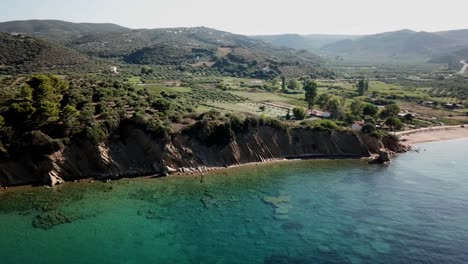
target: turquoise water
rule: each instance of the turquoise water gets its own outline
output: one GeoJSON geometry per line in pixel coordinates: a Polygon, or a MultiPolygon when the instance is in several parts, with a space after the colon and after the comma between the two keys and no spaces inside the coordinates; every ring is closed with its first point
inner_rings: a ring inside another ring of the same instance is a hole
{"type": "Polygon", "coordinates": [[[0,263],[422,263],[468,263],[468,140],[426,143],[420,153],[408,153],[396,158],[390,166],[369,166],[360,161],[303,161],[244,167],[201,177],[173,177],[161,179],[131,179],[105,183],[69,183],[53,189],[35,188],[22,188],[0,192],[0,263]]]}

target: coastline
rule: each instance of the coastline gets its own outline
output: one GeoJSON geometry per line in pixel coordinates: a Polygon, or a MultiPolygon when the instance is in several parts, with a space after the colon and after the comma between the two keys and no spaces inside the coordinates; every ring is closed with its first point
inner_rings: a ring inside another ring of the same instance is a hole
{"type": "MultiPolygon", "coordinates": [[[[144,175],[136,177],[126,177],[104,180],[100,182],[108,182],[128,178],[155,179],[153,178],[188,177],[200,176],[202,177],[209,174],[229,171],[237,168],[254,167],[260,165],[265,165],[279,163],[283,163],[306,160],[332,160],[336,159],[349,160],[359,160],[368,162],[376,158],[376,154],[370,157],[360,157],[349,155],[328,155],[320,154],[318,155],[290,156],[290,157],[266,159],[256,162],[251,162],[231,165],[229,166],[220,166],[189,168],[182,167],[177,171],[173,171],[167,174],[162,174],[144,175]]],[[[399,132],[395,134],[401,138],[400,144],[410,147],[414,145],[414,144],[468,138],[468,126],[445,126],[443,127],[426,128],[399,132]]],[[[84,178],[68,182],[83,183],[92,183],[99,180],[92,178],[84,178]]],[[[21,185],[17,186],[1,186],[2,189],[11,188],[15,189],[27,186],[31,187],[32,186],[38,187],[43,185],[21,185]]],[[[51,186],[44,185],[47,189],[51,186]]]]}
{"type": "Polygon", "coordinates": [[[459,139],[468,138],[468,126],[444,126],[442,127],[435,127],[406,131],[396,133],[397,136],[399,136],[402,144],[409,146],[416,144],[423,143],[439,141],[452,140],[459,139]]]}

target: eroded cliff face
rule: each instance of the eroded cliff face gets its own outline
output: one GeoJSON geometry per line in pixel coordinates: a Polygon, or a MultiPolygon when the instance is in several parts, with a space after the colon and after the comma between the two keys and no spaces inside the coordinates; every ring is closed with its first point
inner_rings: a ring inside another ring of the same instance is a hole
{"type": "Polygon", "coordinates": [[[222,145],[208,145],[184,134],[174,136],[170,139],[155,137],[132,125],[127,125],[122,128],[106,142],[97,145],[87,141],[78,141],[62,147],[58,150],[46,155],[37,154],[32,151],[13,156],[6,160],[0,162],[0,181],[3,186],[31,184],[41,184],[53,185],[62,181],[69,181],[86,178],[109,179],[128,177],[168,174],[175,172],[199,171],[215,167],[222,167],[253,162],[259,162],[275,159],[311,157],[315,156],[324,157],[368,157],[384,147],[377,139],[370,137],[362,137],[350,132],[322,131],[304,128],[296,128],[285,130],[265,126],[253,129],[245,133],[239,133],[235,135],[235,139],[228,144],[222,145]]]}

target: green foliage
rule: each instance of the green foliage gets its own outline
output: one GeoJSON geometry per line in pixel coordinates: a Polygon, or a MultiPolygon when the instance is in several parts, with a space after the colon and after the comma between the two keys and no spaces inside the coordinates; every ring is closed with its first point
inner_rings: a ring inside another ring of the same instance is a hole
{"type": "Polygon", "coordinates": [[[36,110],[33,106],[31,102],[27,101],[26,102],[16,103],[11,104],[5,114],[6,120],[9,125],[18,125],[28,120],[36,110]]]}
{"type": "Polygon", "coordinates": [[[314,127],[324,129],[334,130],[338,130],[339,129],[338,125],[334,122],[330,120],[326,120],[322,119],[323,120],[317,120],[319,121],[315,122],[314,127]]]}
{"type": "Polygon", "coordinates": [[[53,121],[57,120],[59,116],[59,107],[58,103],[55,103],[48,101],[45,100],[40,102],[37,108],[36,115],[37,113],[38,120],[46,122],[50,120],[53,121]]]}
{"type": "Polygon", "coordinates": [[[400,119],[399,119],[395,117],[390,117],[386,119],[385,124],[394,130],[399,130],[401,129],[403,125],[400,119]]]}
{"type": "Polygon", "coordinates": [[[0,115],[0,129],[4,127],[5,125],[5,121],[4,117],[0,115]]]}
{"type": "Polygon", "coordinates": [[[296,90],[300,89],[300,85],[301,86],[299,82],[298,81],[294,79],[290,79],[287,84],[287,88],[294,90],[296,90]]]}
{"type": "Polygon", "coordinates": [[[369,116],[373,117],[376,116],[379,110],[378,107],[371,104],[366,104],[362,110],[362,114],[365,116],[369,116]]]}
{"type": "Polygon", "coordinates": [[[324,93],[318,96],[317,103],[321,109],[328,109],[329,103],[331,99],[331,95],[328,94],[328,93],[324,93]]]}
{"type": "Polygon", "coordinates": [[[293,110],[293,114],[296,120],[303,120],[305,118],[306,114],[305,110],[302,108],[294,108],[293,110]]]}
{"type": "Polygon", "coordinates": [[[305,94],[305,99],[308,105],[308,109],[312,109],[313,105],[314,105],[315,99],[317,95],[317,83],[313,81],[307,81],[304,86],[305,94]]]}
{"type": "Polygon", "coordinates": [[[366,124],[362,127],[361,131],[364,133],[368,133],[367,134],[374,132],[376,129],[374,125],[372,124],[366,124]]]}
{"type": "Polygon", "coordinates": [[[365,80],[359,80],[357,84],[356,85],[358,92],[359,95],[362,96],[368,91],[369,87],[369,82],[365,80]]]}
{"type": "Polygon", "coordinates": [[[381,119],[382,118],[396,117],[399,113],[400,112],[400,108],[395,104],[391,104],[386,106],[385,107],[381,112],[380,115],[381,119]]]}
{"type": "Polygon", "coordinates": [[[359,117],[363,116],[365,107],[367,107],[367,105],[361,101],[359,100],[355,100],[351,103],[350,107],[351,113],[356,116],[359,117]]]}
{"type": "Polygon", "coordinates": [[[64,124],[66,126],[70,128],[77,125],[79,116],[80,116],[80,113],[74,106],[70,105],[66,105],[60,114],[60,119],[64,124]]]}

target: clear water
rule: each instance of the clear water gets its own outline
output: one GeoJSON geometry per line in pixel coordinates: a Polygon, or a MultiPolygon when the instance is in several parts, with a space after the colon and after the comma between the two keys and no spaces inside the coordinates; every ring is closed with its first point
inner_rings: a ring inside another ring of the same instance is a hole
{"type": "Polygon", "coordinates": [[[160,179],[132,179],[106,183],[69,183],[54,189],[24,188],[0,192],[0,263],[328,263],[468,263],[468,140],[459,140],[426,144],[420,153],[407,153],[394,160],[390,166],[369,166],[360,161],[303,161],[245,167],[202,177],[176,177],[160,179]],[[69,217],[70,222],[53,226],[49,229],[34,228],[32,223],[36,215],[60,213],[69,217]]]}

